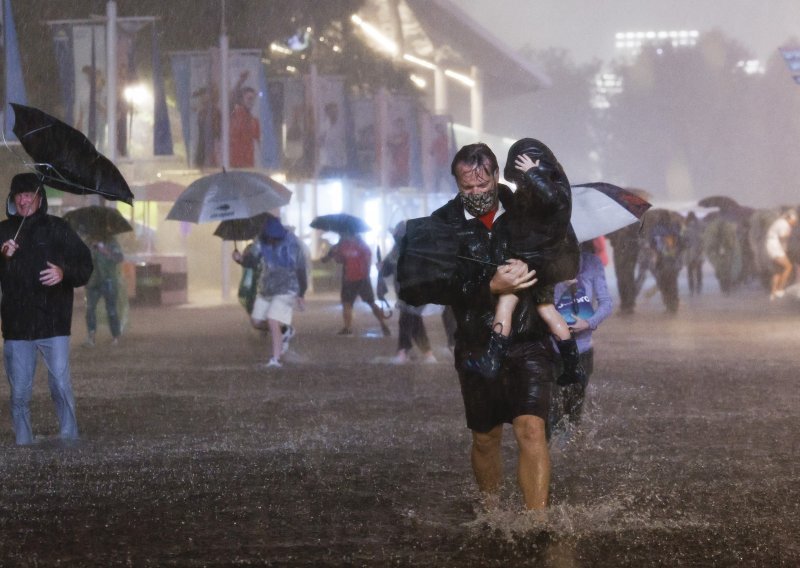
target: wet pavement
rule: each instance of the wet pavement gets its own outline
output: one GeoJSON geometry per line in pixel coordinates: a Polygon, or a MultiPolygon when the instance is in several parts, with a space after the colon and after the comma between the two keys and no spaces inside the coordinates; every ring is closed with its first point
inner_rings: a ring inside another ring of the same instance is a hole
{"type": "Polygon", "coordinates": [[[280,370],[257,367],[267,359],[265,338],[251,329],[240,306],[133,309],[131,325],[120,346],[111,347],[101,327],[96,348],[82,348],[82,311],[75,312],[73,371],[82,441],[68,448],[55,441],[56,422],[41,368],[32,405],[34,431],[43,437],[34,447],[14,447],[4,387],[0,392],[0,563],[4,566],[513,566],[796,566],[800,564],[800,392],[797,371],[800,305],[770,304],[761,291],[747,290],[726,299],[714,291],[697,300],[684,299],[677,318],[665,315],[657,297],[643,303],[632,318],[611,317],[596,334],[596,364],[582,430],[553,439],[552,507],[544,518],[521,511],[514,481],[513,442],[509,431],[504,444],[507,482],[500,511],[480,512],[468,461],[469,433],[464,424],[459,391],[437,315],[426,317],[440,363],[390,366],[397,338],[383,338],[374,319],[362,306],[356,314],[356,336],[337,337],[341,322],[335,296],[314,298],[297,318],[290,363],[280,370]]]}

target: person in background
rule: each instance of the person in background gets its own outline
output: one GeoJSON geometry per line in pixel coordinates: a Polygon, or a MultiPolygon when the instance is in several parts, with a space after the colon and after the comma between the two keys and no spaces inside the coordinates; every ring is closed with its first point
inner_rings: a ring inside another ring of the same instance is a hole
{"type": "Polygon", "coordinates": [[[701,221],[697,217],[695,213],[690,211],[687,215],[683,233],[685,246],[684,251],[690,295],[700,295],[702,291],[702,267],[704,259],[703,236],[704,227],[701,221]]]}
{"type": "Polygon", "coordinates": [[[554,291],[556,307],[562,315],[573,332],[577,343],[580,361],[585,373],[585,380],[568,385],[557,387],[551,417],[551,426],[556,428],[564,417],[573,425],[577,425],[581,420],[586,388],[593,371],[594,353],[592,334],[604,320],[612,314],[613,302],[607,287],[604,268],[601,259],[595,254],[595,246],[591,240],[580,245],[581,254],[578,274],[576,279],[556,284],[554,291]]]}
{"type": "Polygon", "coordinates": [[[636,280],[636,271],[638,263],[641,245],[640,238],[641,223],[636,223],[617,230],[606,236],[613,249],[613,262],[620,302],[619,315],[628,316],[634,313],[638,291],[636,280]]]}
{"type": "MultiPolygon", "coordinates": [[[[411,306],[402,300],[398,299],[396,306],[399,314],[398,319],[398,350],[396,354],[390,361],[394,364],[406,364],[409,360],[409,353],[415,343],[420,351],[422,363],[436,363],[437,361],[432,351],[430,342],[422,315],[424,306],[411,306]]],[[[379,266],[379,273],[382,278],[392,277],[396,274],[399,251],[399,243],[405,233],[405,221],[400,221],[393,231],[395,245],[379,266]]]]}
{"type": "Polygon", "coordinates": [[[38,356],[40,352],[48,371],[49,388],[59,421],[59,437],[64,440],[76,440],[79,436],[72,388],[69,358],[74,289],[87,283],[93,270],[91,253],[75,231],[63,219],[47,214],[47,201],[43,184],[35,173],[17,174],[12,180],[6,208],[8,218],[0,223],[0,285],[2,292],[0,303],[0,317],[2,321],[4,364],[11,391],[11,414],[17,445],[28,445],[34,443],[29,408],[38,356]]]}
{"type": "Polygon", "coordinates": [[[97,324],[96,310],[100,299],[104,299],[109,328],[112,336],[112,345],[118,345],[121,329],[120,320],[117,309],[119,288],[119,273],[118,268],[124,257],[121,247],[113,235],[103,239],[87,237],[87,244],[91,251],[94,270],[86,286],[86,312],[87,338],[84,345],[91,347],[95,345],[97,324]]]}
{"type": "Polygon", "coordinates": [[[793,267],[792,263],[787,255],[787,243],[792,233],[793,229],[798,223],[798,215],[796,210],[788,209],[781,214],[779,218],[774,221],[767,231],[765,242],[766,251],[774,266],[774,273],[772,278],[770,300],[775,300],[784,296],[784,291],[789,282],[793,267]]]}
{"type": "Polygon", "coordinates": [[[341,291],[340,295],[343,311],[343,327],[337,334],[347,336],[352,335],[354,302],[358,296],[370,306],[372,312],[379,323],[384,336],[390,336],[391,332],[386,324],[384,314],[375,301],[375,296],[370,279],[371,257],[371,251],[361,237],[356,232],[342,232],[340,240],[321,260],[326,262],[332,259],[343,265],[341,291]]]}
{"type": "Polygon", "coordinates": [[[294,308],[304,309],[304,296],[307,289],[307,276],[305,255],[298,238],[286,229],[276,217],[269,216],[258,238],[258,256],[251,254],[246,256],[237,250],[233,251],[233,261],[254,269],[258,262],[262,263],[257,295],[251,314],[251,324],[258,329],[268,328],[271,338],[271,357],[264,367],[271,368],[282,368],[281,357],[285,350],[286,337],[281,327],[285,326],[294,333],[291,326],[294,308]]]}

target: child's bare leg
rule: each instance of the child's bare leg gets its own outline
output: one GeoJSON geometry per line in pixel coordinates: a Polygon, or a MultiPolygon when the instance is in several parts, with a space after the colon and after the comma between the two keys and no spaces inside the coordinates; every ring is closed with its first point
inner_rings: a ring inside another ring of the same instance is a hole
{"type": "Polygon", "coordinates": [[[537,304],[537,311],[539,315],[549,327],[551,333],[560,340],[567,340],[571,338],[571,332],[565,320],[557,310],[553,304],[537,304]]]}
{"type": "Polygon", "coordinates": [[[493,330],[501,335],[508,337],[511,331],[512,319],[514,311],[518,303],[518,298],[516,294],[503,294],[498,297],[498,302],[495,309],[495,314],[492,326],[493,330]]]}
{"type": "Polygon", "coordinates": [[[587,381],[586,375],[579,358],[579,352],[576,341],[572,337],[571,331],[562,316],[555,308],[554,304],[541,304],[537,306],[537,311],[542,319],[546,322],[552,334],[558,338],[557,344],[563,365],[563,372],[557,379],[558,384],[562,386],[577,383],[583,388],[587,381]]]}

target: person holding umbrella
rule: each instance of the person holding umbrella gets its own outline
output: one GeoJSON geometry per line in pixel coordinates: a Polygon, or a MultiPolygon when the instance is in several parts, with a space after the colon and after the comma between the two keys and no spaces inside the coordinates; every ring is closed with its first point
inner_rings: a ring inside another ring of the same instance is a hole
{"type": "Polygon", "coordinates": [[[117,309],[119,281],[118,266],[124,260],[124,255],[118,241],[110,235],[105,238],[90,235],[86,239],[91,251],[94,270],[86,286],[86,311],[87,337],[85,345],[90,347],[95,345],[95,339],[97,324],[96,309],[100,299],[104,299],[107,317],[112,339],[112,345],[118,345],[121,329],[120,321],[117,309]]]}
{"type": "Polygon", "coordinates": [[[281,357],[284,350],[284,337],[281,331],[282,324],[291,330],[292,316],[295,305],[302,309],[304,305],[304,297],[307,287],[307,277],[305,255],[299,239],[282,225],[279,219],[269,215],[259,236],[258,245],[259,256],[251,255],[244,255],[237,250],[233,251],[233,259],[244,266],[256,269],[258,262],[262,264],[257,294],[251,314],[252,326],[262,330],[265,324],[270,331],[272,355],[266,364],[267,368],[282,368],[281,357]]]}
{"type": "Polygon", "coordinates": [[[38,353],[42,354],[48,370],[49,385],[58,418],[60,439],[73,440],[79,438],[69,364],[69,338],[71,331],[74,289],[87,283],[93,269],[91,254],[88,248],[65,220],[47,214],[47,201],[42,180],[35,173],[23,173],[13,177],[6,207],[8,218],[0,223],[0,285],[3,291],[0,307],[2,322],[4,365],[10,386],[11,412],[17,445],[34,443],[29,408],[38,353]]]}
{"type": "Polygon", "coordinates": [[[332,259],[343,265],[342,281],[340,297],[343,309],[343,327],[337,334],[347,336],[352,335],[353,319],[353,310],[355,301],[358,296],[370,306],[372,312],[380,324],[382,332],[385,337],[391,336],[391,332],[385,321],[384,314],[376,302],[374,293],[370,279],[371,257],[371,251],[364,241],[356,231],[342,227],[339,232],[341,237],[339,242],[331,248],[321,261],[326,262],[332,259]]]}

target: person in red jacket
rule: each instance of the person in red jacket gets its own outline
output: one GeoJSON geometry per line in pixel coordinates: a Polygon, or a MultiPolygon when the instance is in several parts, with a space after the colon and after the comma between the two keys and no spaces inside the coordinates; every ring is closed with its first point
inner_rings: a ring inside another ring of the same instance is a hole
{"type": "Polygon", "coordinates": [[[342,275],[341,298],[344,327],[339,331],[339,335],[352,335],[353,308],[357,296],[369,305],[374,315],[379,322],[384,336],[388,336],[392,333],[386,324],[383,313],[375,301],[374,293],[370,279],[371,255],[370,249],[359,235],[354,233],[342,233],[340,240],[322,260],[326,261],[332,259],[343,265],[342,275]]]}

